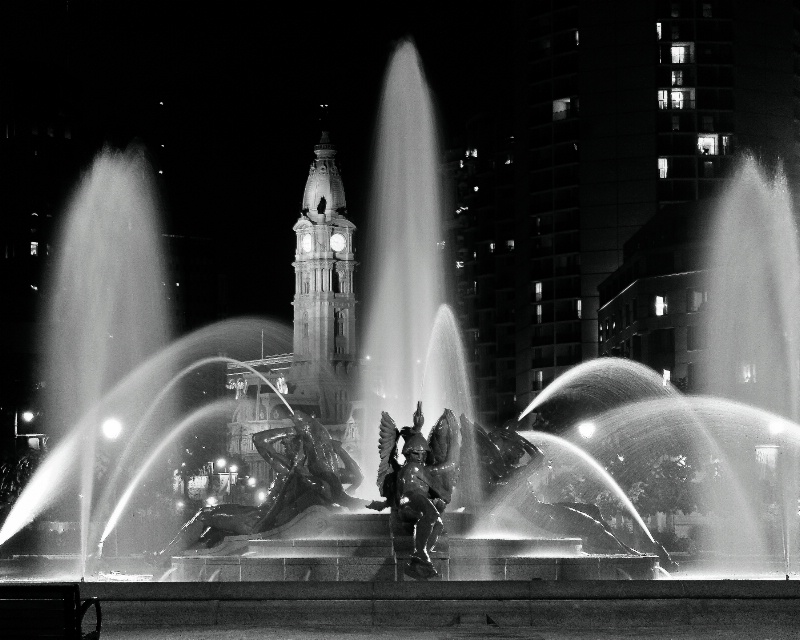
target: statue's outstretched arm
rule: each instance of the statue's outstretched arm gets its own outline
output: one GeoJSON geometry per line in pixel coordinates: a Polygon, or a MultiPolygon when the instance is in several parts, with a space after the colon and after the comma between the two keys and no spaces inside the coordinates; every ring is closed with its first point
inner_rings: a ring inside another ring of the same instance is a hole
{"type": "Polygon", "coordinates": [[[280,440],[287,437],[294,437],[296,433],[294,427],[270,429],[257,433],[253,435],[253,443],[259,454],[272,466],[280,473],[288,473],[293,466],[287,457],[275,449],[275,443],[280,440]]]}
{"type": "Polygon", "coordinates": [[[347,475],[350,482],[349,491],[352,491],[358,488],[363,481],[363,474],[358,464],[343,447],[341,442],[332,439],[333,448],[344,464],[347,475]]]}

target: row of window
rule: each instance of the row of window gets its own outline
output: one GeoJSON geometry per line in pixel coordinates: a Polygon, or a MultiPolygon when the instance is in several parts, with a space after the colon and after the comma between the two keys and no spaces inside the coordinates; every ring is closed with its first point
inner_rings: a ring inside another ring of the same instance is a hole
{"type": "MultiPolygon", "coordinates": [[[[708,301],[708,291],[693,289],[687,289],[685,294],[686,306],[686,313],[698,313],[708,301]]],[[[665,294],[652,296],[651,315],[658,317],[669,315],[669,297],[665,294]]],[[[635,297],[630,303],[625,305],[623,309],[623,322],[626,327],[639,318],[637,301],[635,297]]],[[[612,334],[616,332],[616,313],[611,318],[599,323],[599,338],[601,342],[606,338],[610,338],[612,334]]]]}
{"type": "MultiPolygon", "coordinates": [[[[731,139],[731,135],[725,135],[704,133],[697,136],[697,150],[699,154],[705,156],[730,155],[732,152],[731,139]]],[[[666,157],[658,157],[657,164],[660,178],[663,179],[670,177],[670,159],[666,157]]],[[[713,177],[713,163],[709,162],[704,163],[704,174],[711,174],[704,177],[713,177]]]]}

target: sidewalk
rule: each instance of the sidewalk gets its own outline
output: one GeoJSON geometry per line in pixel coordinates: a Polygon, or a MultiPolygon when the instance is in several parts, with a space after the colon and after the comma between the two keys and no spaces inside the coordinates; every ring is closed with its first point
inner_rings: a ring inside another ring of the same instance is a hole
{"type": "Polygon", "coordinates": [[[237,628],[214,626],[204,628],[194,627],[179,631],[172,628],[128,630],[103,630],[101,638],[111,640],[140,640],[151,639],[178,640],[417,640],[477,640],[482,638],[548,640],[627,640],[657,638],[662,640],[781,640],[798,637],[800,633],[797,628],[786,629],[762,626],[747,628],[716,630],[704,628],[671,630],[667,632],[662,628],[645,629],[637,628],[622,632],[592,631],[545,631],[528,628],[504,628],[489,626],[460,626],[443,629],[427,630],[410,628],[390,629],[372,627],[345,629],[341,627],[331,628],[278,629],[258,627],[237,628]]]}

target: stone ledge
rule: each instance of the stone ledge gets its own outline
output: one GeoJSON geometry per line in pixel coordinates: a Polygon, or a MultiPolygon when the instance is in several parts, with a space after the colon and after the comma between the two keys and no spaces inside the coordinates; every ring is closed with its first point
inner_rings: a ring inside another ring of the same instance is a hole
{"type": "Polygon", "coordinates": [[[137,582],[133,583],[89,582],[80,584],[82,597],[96,596],[105,601],[251,600],[342,600],[402,599],[407,600],[486,600],[521,599],[544,600],[637,600],[672,599],[761,601],[774,600],[800,601],[800,581],[626,581],[606,580],[573,582],[537,580],[518,581],[401,582],[316,582],[251,582],[217,583],[200,582],[180,583],[137,582]]]}
{"type": "Polygon", "coordinates": [[[295,627],[400,627],[411,624],[425,628],[436,628],[464,624],[477,624],[490,619],[502,627],[524,627],[541,630],[588,631],[646,628],[698,628],[731,629],[744,626],[756,627],[761,623],[795,628],[797,602],[791,599],[771,600],[727,600],[711,599],[699,602],[691,599],[564,600],[464,599],[421,600],[349,599],[300,600],[269,599],[257,600],[206,600],[193,602],[157,601],[106,601],[102,603],[105,628],[206,627],[222,626],[295,627]]]}

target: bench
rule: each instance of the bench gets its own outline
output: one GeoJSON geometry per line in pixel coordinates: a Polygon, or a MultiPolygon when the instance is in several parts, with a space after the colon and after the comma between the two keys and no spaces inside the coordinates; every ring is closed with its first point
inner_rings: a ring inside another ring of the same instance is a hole
{"type": "Polygon", "coordinates": [[[61,638],[73,640],[96,640],[100,638],[101,620],[101,612],[99,600],[95,597],[81,600],[78,583],[41,583],[37,584],[15,583],[0,584],[0,635],[4,640],[50,639],[61,638]],[[82,634],[82,621],[85,614],[93,605],[95,609],[96,619],[96,630],[82,634]]]}

